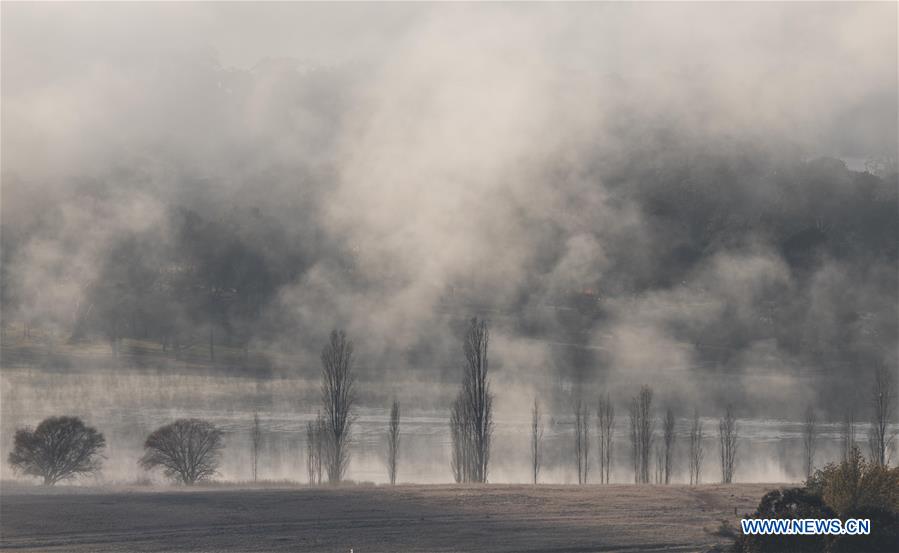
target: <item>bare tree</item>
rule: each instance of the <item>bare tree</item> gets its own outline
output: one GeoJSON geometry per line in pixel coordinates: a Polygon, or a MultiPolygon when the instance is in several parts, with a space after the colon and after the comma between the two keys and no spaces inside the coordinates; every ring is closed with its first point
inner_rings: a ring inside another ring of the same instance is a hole
{"type": "Polygon", "coordinates": [[[724,417],[719,420],[719,438],[721,470],[723,483],[732,483],[735,470],[738,433],[735,416],[731,407],[727,406],[724,417]]]}
{"type": "Polygon", "coordinates": [[[317,484],[316,477],[316,466],[320,461],[316,455],[317,447],[317,442],[319,438],[316,425],[311,421],[306,423],[306,449],[307,455],[306,462],[308,481],[310,486],[317,484]]]}
{"type": "Polygon", "coordinates": [[[224,432],[208,421],[197,419],[180,419],[154,431],[146,440],[144,446],[146,452],[139,462],[144,469],[150,470],[156,467],[162,467],[166,475],[182,483],[190,485],[215,475],[220,461],[220,454],[223,447],[224,432]]]}
{"type": "Polygon", "coordinates": [[[451,466],[456,483],[468,482],[473,471],[471,467],[471,461],[474,457],[472,450],[469,413],[465,406],[465,399],[463,394],[460,390],[452,406],[450,421],[450,425],[452,448],[451,466]]]}
{"type": "Polygon", "coordinates": [[[690,481],[691,485],[695,485],[700,484],[702,463],[704,454],[703,447],[703,426],[699,416],[698,410],[694,409],[694,413],[690,433],[690,481]]]}
{"type": "Polygon", "coordinates": [[[672,410],[669,408],[666,412],[666,416],[664,420],[663,431],[664,457],[663,460],[664,476],[663,481],[665,485],[670,483],[673,462],[675,439],[675,418],[672,410]]]}
{"type": "Polygon", "coordinates": [[[589,413],[585,405],[579,399],[574,403],[575,427],[575,447],[576,465],[578,473],[578,484],[587,484],[589,465],[589,413]]]}
{"type": "Polygon", "coordinates": [[[487,482],[491,440],[493,431],[492,406],[493,398],[488,377],[488,351],[489,337],[487,321],[472,318],[463,343],[463,350],[465,358],[462,387],[453,406],[450,422],[453,442],[453,454],[452,465],[455,479],[459,482],[487,482]]]}
{"type": "Polygon", "coordinates": [[[322,484],[323,468],[323,462],[325,431],[325,423],[323,418],[319,412],[314,421],[310,421],[306,423],[307,468],[308,480],[310,485],[322,484]]]}
{"type": "Polygon", "coordinates": [[[656,484],[662,484],[664,481],[664,448],[663,444],[657,443],[655,445],[655,480],[654,480],[656,484]]]}
{"type": "Polygon", "coordinates": [[[350,460],[348,444],[353,418],[352,410],[355,399],[353,363],[353,345],[342,330],[333,330],[329,342],[323,349],[321,354],[322,368],[322,400],[324,411],[325,432],[324,441],[325,465],[329,482],[337,484],[343,479],[350,460]]]}
{"type": "Polygon", "coordinates": [[[600,481],[606,483],[610,483],[610,478],[613,429],[614,427],[614,408],[608,394],[603,397],[601,396],[598,402],[597,417],[599,436],[599,443],[600,481]]]}
{"type": "Polygon", "coordinates": [[[850,408],[845,413],[840,432],[841,443],[842,461],[847,463],[851,458],[853,449],[856,448],[854,410],[850,408]]]}
{"type": "Polygon", "coordinates": [[[650,469],[655,419],[652,416],[652,401],[653,393],[651,388],[643,385],[638,396],[631,400],[630,415],[632,454],[636,483],[650,483],[650,469]]]}
{"type": "Polygon", "coordinates": [[[262,439],[262,435],[260,421],[258,413],[254,413],[253,425],[251,433],[252,447],[252,467],[253,481],[258,482],[258,463],[259,451],[262,439]]]}
{"type": "Polygon", "coordinates": [[[15,432],[13,451],[9,453],[8,462],[14,469],[27,475],[41,477],[44,485],[53,485],[59,481],[87,474],[91,474],[100,470],[102,457],[100,453],[106,444],[104,436],[94,428],[86,426],[81,419],[74,417],[51,417],[43,420],[34,430],[27,428],[19,429],[15,432]]]}
{"type": "Polygon", "coordinates": [[[538,483],[539,472],[541,467],[542,445],[544,430],[538,403],[535,397],[532,410],[531,437],[532,478],[534,485],[538,483]]]}
{"type": "Polygon", "coordinates": [[[388,463],[387,461],[389,481],[391,485],[395,484],[397,472],[397,462],[400,438],[400,410],[398,401],[394,400],[391,406],[387,440],[387,445],[388,463]]]}
{"type": "Polygon", "coordinates": [[[629,435],[631,446],[631,454],[632,466],[634,473],[634,483],[642,483],[640,465],[641,458],[640,443],[638,429],[638,403],[636,399],[632,398],[629,408],[629,435]]]}
{"type": "Polygon", "coordinates": [[[890,424],[895,414],[896,404],[896,394],[894,374],[885,367],[881,367],[876,370],[872,394],[872,422],[869,432],[869,448],[872,462],[882,466],[886,466],[890,463],[889,455],[896,432],[890,432],[890,424]]]}
{"type": "Polygon", "coordinates": [[[809,405],[806,410],[803,428],[803,439],[804,461],[805,476],[807,480],[812,475],[814,468],[814,460],[816,451],[818,431],[816,415],[814,409],[809,405]]]}

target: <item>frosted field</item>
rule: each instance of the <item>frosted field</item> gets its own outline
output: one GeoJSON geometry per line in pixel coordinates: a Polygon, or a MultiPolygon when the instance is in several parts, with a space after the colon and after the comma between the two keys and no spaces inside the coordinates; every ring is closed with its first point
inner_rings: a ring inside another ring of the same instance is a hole
{"type": "Polygon", "coordinates": [[[591,552],[718,551],[731,541],[717,533],[722,520],[738,525],[733,508],[740,514],[753,510],[764,493],[776,485],[753,484],[686,486],[527,486],[523,485],[451,486],[363,486],[334,489],[285,488],[277,489],[243,488],[193,489],[119,487],[112,490],[86,487],[46,489],[3,484],[0,512],[1,548],[21,551],[64,552],[291,551],[373,552],[426,551],[591,552]]]}

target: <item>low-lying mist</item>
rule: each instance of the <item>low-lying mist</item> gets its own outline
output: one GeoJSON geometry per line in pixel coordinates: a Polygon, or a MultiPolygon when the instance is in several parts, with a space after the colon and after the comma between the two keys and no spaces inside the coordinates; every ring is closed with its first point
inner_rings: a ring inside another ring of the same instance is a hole
{"type": "MultiPolygon", "coordinates": [[[[810,405],[831,425],[851,412],[864,422],[875,369],[896,372],[899,347],[899,182],[897,178],[897,8],[896,4],[605,4],[561,5],[143,5],[90,6],[5,4],[2,21],[2,319],[2,455],[7,454],[13,429],[53,414],[76,414],[108,434],[106,480],[136,481],[142,439],[155,427],[181,415],[208,417],[228,431],[222,478],[244,480],[253,411],[265,421],[264,478],[303,479],[303,427],[318,409],[319,353],[333,327],[344,329],[355,343],[360,397],[350,479],[384,482],[382,444],[390,398],[405,406],[400,481],[450,481],[448,412],[461,375],[461,335],[469,317],[489,319],[491,380],[496,394],[497,431],[491,482],[527,481],[527,418],[535,396],[555,423],[547,427],[546,481],[569,482],[571,403],[609,393],[620,402],[619,421],[641,384],[653,385],[659,409],[675,408],[682,426],[696,407],[713,430],[726,405],[734,405],[748,440],[736,480],[796,480],[802,472],[796,423],[810,405]]],[[[621,427],[613,480],[628,481],[626,429],[621,427]]],[[[825,431],[822,456],[838,457],[836,438],[825,431]]]]}

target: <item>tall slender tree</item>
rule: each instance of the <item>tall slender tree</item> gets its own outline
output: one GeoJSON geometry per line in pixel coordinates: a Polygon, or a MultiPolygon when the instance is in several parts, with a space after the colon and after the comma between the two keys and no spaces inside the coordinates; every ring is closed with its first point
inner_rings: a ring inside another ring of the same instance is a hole
{"type": "Polygon", "coordinates": [[[588,480],[589,462],[589,429],[588,425],[589,417],[589,413],[585,405],[581,400],[577,400],[574,405],[575,453],[579,484],[586,484],[588,480]]]}
{"type": "Polygon", "coordinates": [[[535,397],[532,409],[531,434],[531,446],[532,476],[533,484],[537,484],[542,460],[542,444],[544,429],[537,398],[535,397]]]}
{"type": "Polygon", "coordinates": [[[642,386],[639,395],[631,400],[630,416],[632,454],[636,483],[650,483],[650,470],[655,421],[652,415],[652,408],[653,390],[647,386],[642,386]]]}
{"type": "Polygon", "coordinates": [[[673,466],[675,439],[675,417],[671,408],[667,409],[663,425],[663,478],[664,484],[670,484],[671,476],[673,466]]]}
{"type": "Polygon", "coordinates": [[[704,455],[703,444],[703,426],[697,409],[694,410],[690,433],[690,484],[695,485],[699,484],[701,480],[702,464],[704,455]]]}
{"type": "Polygon", "coordinates": [[[599,459],[600,467],[600,483],[610,483],[610,477],[612,454],[612,448],[615,412],[608,392],[604,397],[600,396],[598,403],[597,414],[599,459]]]}
{"type": "Polygon", "coordinates": [[[806,410],[802,433],[803,433],[803,442],[804,464],[805,476],[807,480],[812,474],[814,470],[814,462],[817,445],[817,438],[818,432],[816,414],[812,406],[809,405],[806,410]]]}
{"type": "Polygon", "coordinates": [[[391,407],[387,439],[388,475],[391,486],[396,483],[400,437],[400,409],[398,401],[394,400],[391,407]]]}
{"type": "Polygon", "coordinates": [[[353,371],[353,344],[342,330],[333,330],[329,342],[323,349],[321,356],[322,366],[322,401],[324,413],[325,430],[324,452],[329,483],[338,483],[343,479],[349,463],[350,455],[348,446],[353,417],[353,407],[355,400],[355,375],[353,371]]]}
{"type": "Polygon", "coordinates": [[[872,462],[882,466],[887,466],[890,461],[889,455],[895,436],[895,431],[891,431],[890,426],[896,412],[896,385],[894,372],[885,367],[880,367],[875,372],[871,398],[872,420],[868,440],[872,462]]]}
{"type": "Polygon", "coordinates": [[[251,430],[252,456],[252,473],[254,482],[258,482],[258,462],[260,446],[261,446],[262,436],[260,420],[258,414],[254,412],[253,422],[253,426],[251,430]]]}
{"type": "Polygon", "coordinates": [[[840,432],[841,450],[843,463],[851,460],[853,450],[856,446],[854,411],[851,406],[845,413],[840,432]]]}
{"type": "Polygon", "coordinates": [[[451,427],[453,442],[453,454],[452,465],[455,479],[462,482],[487,482],[493,426],[493,395],[490,390],[488,354],[489,338],[487,321],[471,318],[463,343],[464,360],[462,385],[451,412],[451,427]]]}
{"type": "Polygon", "coordinates": [[[719,420],[719,436],[720,458],[722,477],[722,482],[727,484],[732,483],[736,466],[736,460],[738,433],[736,419],[732,408],[729,405],[726,409],[724,417],[719,420]]]}

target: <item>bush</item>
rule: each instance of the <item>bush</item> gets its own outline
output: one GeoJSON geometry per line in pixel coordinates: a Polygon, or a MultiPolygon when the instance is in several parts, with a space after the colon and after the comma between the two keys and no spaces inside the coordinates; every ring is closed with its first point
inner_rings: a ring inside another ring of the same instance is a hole
{"type": "Polygon", "coordinates": [[[27,428],[17,430],[14,437],[14,450],[9,454],[8,462],[16,470],[28,475],[42,477],[44,485],[53,485],[59,481],[99,471],[102,459],[100,452],[105,446],[105,437],[94,428],[86,426],[82,420],[76,417],[51,417],[44,420],[33,430],[27,428]]]}
{"type": "Polygon", "coordinates": [[[899,468],[890,469],[865,460],[855,447],[847,460],[837,464],[831,464],[815,472],[808,480],[805,487],[771,491],[763,497],[756,512],[745,518],[776,518],[799,519],[812,518],[869,519],[871,523],[871,534],[867,536],[785,536],[740,535],[736,538],[734,550],[741,553],[822,551],[829,552],[899,552],[899,468]]]}
{"type": "Polygon", "coordinates": [[[825,502],[836,510],[841,517],[847,517],[848,513],[864,509],[899,512],[899,467],[891,469],[875,463],[869,463],[861,455],[857,448],[853,448],[847,460],[839,464],[830,464],[819,470],[808,480],[806,487],[814,493],[822,497],[825,502]]]}
{"type": "Polygon", "coordinates": [[[870,507],[847,512],[846,518],[869,519],[871,523],[871,534],[866,536],[831,536],[827,552],[834,553],[864,552],[869,553],[894,553],[899,550],[899,513],[883,509],[870,507]]]}
{"type": "MultiPolygon", "coordinates": [[[[757,510],[753,515],[743,518],[784,519],[817,518],[835,518],[835,512],[825,504],[821,497],[802,488],[769,491],[761,500],[757,510]]],[[[735,550],[744,553],[777,552],[820,552],[826,549],[826,536],[755,535],[745,535],[741,533],[736,537],[735,550]]]]}

